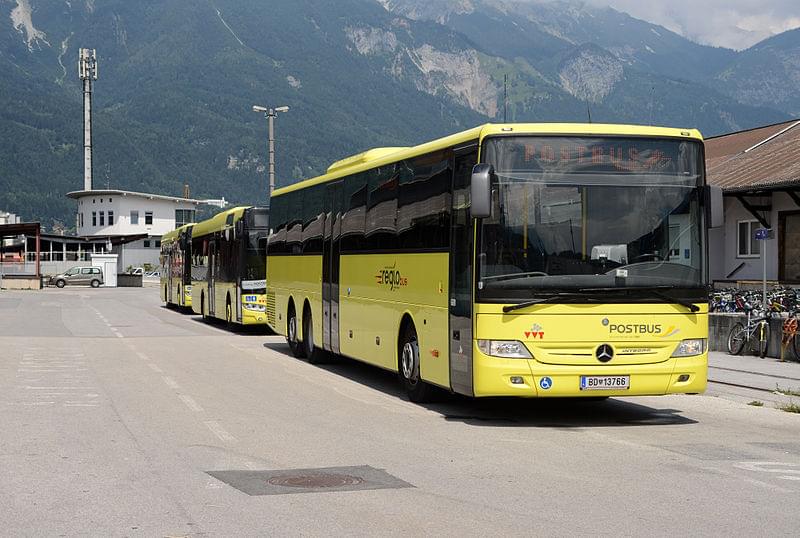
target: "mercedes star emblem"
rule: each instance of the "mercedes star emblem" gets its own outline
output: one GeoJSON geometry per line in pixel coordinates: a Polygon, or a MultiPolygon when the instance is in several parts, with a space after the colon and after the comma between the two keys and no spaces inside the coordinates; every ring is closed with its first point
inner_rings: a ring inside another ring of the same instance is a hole
{"type": "Polygon", "coordinates": [[[608,344],[601,344],[596,350],[596,357],[599,361],[604,363],[609,361],[613,358],[614,352],[613,348],[608,344]]]}

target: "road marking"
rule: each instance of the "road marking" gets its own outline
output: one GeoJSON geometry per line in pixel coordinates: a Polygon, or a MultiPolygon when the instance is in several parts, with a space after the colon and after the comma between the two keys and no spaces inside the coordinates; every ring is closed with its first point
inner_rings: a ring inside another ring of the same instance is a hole
{"type": "Polygon", "coordinates": [[[222,441],[231,443],[236,442],[236,438],[230,434],[216,421],[204,421],[204,423],[212,433],[218,437],[222,441]]]}
{"type": "Polygon", "coordinates": [[[52,386],[43,387],[39,386],[21,386],[17,388],[23,388],[29,390],[93,390],[95,387],[77,387],[71,386],[67,387],[59,386],[54,387],[52,386]]]}
{"type": "Polygon", "coordinates": [[[750,471],[767,473],[782,474],[779,479],[795,481],[800,481],[800,464],[781,462],[757,461],[753,462],[741,462],[733,466],[737,468],[750,471]]]}
{"type": "Polygon", "coordinates": [[[163,373],[163,370],[155,364],[151,363],[150,363],[147,365],[151,368],[150,369],[157,373],[163,373]]]}
{"type": "Polygon", "coordinates": [[[172,378],[168,376],[165,376],[161,378],[165,383],[165,384],[171,388],[176,389],[180,388],[177,382],[172,378]]]}
{"type": "Polygon", "coordinates": [[[188,395],[180,394],[179,397],[190,410],[196,412],[202,412],[203,408],[192,398],[188,395]]]}

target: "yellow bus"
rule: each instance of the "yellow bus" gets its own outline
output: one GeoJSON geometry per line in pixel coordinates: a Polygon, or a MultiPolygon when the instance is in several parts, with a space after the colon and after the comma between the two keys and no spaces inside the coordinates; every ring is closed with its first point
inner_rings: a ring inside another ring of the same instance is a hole
{"type": "Polygon", "coordinates": [[[721,190],[705,185],[703,140],[697,130],[598,124],[488,124],[411,148],[377,148],[334,163],[325,174],[275,191],[271,199],[267,273],[267,321],[275,331],[286,336],[293,353],[318,361],[331,352],[397,372],[412,401],[428,399],[433,385],[467,396],[596,397],[703,392],[707,383],[708,285],[707,227],[721,224],[721,190]]]}
{"type": "Polygon", "coordinates": [[[266,324],[265,305],[265,250],[268,231],[268,209],[261,207],[238,207],[221,212],[209,219],[194,225],[191,236],[192,311],[205,317],[212,317],[243,325],[266,324]]]}
{"type": "Polygon", "coordinates": [[[191,231],[194,224],[187,224],[163,235],[161,239],[161,251],[160,262],[162,269],[160,277],[161,298],[168,306],[191,307],[191,231]]]}

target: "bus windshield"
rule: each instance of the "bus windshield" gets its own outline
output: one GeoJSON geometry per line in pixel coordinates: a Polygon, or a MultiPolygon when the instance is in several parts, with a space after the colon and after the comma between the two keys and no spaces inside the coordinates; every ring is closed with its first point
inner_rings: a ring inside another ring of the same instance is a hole
{"type": "Polygon", "coordinates": [[[487,138],[482,159],[495,167],[492,216],[482,220],[479,234],[478,269],[478,299],[491,301],[524,300],[558,292],[607,293],[622,289],[701,290],[705,284],[700,187],[704,182],[702,156],[699,143],[675,139],[558,137],[515,137],[487,138]]]}

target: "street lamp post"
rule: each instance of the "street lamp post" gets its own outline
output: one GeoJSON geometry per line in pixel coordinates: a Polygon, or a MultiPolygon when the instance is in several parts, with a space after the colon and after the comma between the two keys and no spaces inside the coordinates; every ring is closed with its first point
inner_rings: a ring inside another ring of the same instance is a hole
{"type": "Polygon", "coordinates": [[[289,111],[289,107],[285,106],[270,108],[253,104],[252,109],[254,112],[263,113],[268,121],[268,142],[269,164],[269,191],[270,197],[274,189],[275,185],[274,130],[274,119],[278,113],[289,111]]]}

